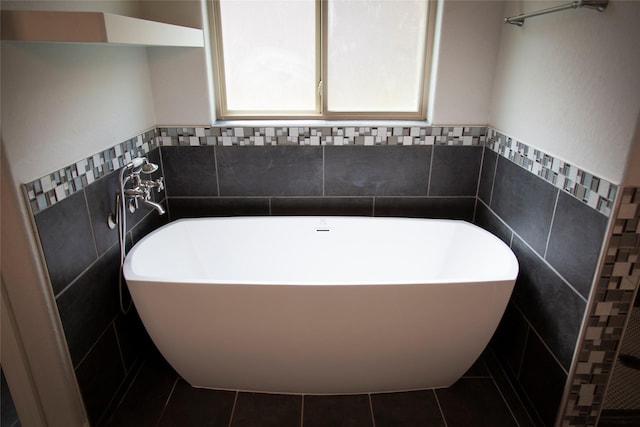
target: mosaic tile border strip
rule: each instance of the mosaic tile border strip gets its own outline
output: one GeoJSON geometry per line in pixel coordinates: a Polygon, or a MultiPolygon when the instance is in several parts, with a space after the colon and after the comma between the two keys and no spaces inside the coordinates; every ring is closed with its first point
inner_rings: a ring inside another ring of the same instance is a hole
{"type": "Polygon", "coordinates": [[[210,127],[173,127],[155,128],[80,161],[24,185],[26,196],[34,214],[51,206],[85,187],[101,177],[123,166],[133,158],[144,155],[159,146],[210,146],[313,145],[485,145],[487,127],[477,126],[434,127],[430,126],[343,126],[265,127],[238,127],[212,126],[210,127]]]}
{"type": "Polygon", "coordinates": [[[619,208],[615,218],[603,265],[599,273],[599,278],[589,310],[589,315],[582,340],[579,345],[578,361],[571,378],[568,399],[563,411],[561,422],[562,427],[595,427],[604,401],[604,396],[615,362],[615,357],[621,341],[624,326],[633,306],[634,298],[640,279],[640,188],[636,187],[623,188],[619,208]]]}
{"type": "Polygon", "coordinates": [[[610,215],[617,190],[617,186],[496,131],[484,126],[390,126],[314,126],[236,127],[222,126],[200,127],[161,127],[150,130],[101,152],[24,185],[28,201],[34,214],[41,211],[85,187],[101,177],[121,167],[137,156],[144,155],[159,146],[206,146],[347,145],[378,146],[384,145],[407,146],[414,145],[487,146],[498,153],[574,196],[588,205],[606,215],[610,215]]]}
{"type": "Polygon", "coordinates": [[[553,157],[499,132],[492,128],[488,128],[486,146],[501,155],[555,186],[571,194],[575,197],[608,217],[610,216],[618,189],[618,186],[563,161],[553,157]]]}
{"type": "Polygon", "coordinates": [[[157,129],[152,129],[91,156],[24,185],[24,190],[33,214],[37,213],[53,205],[89,185],[98,179],[122,167],[134,158],[145,155],[157,147],[157,129]]]}
{"type": "Polygon", "coordinates": [[[384,145],[485,145],[487,128],[483,126],[461,126],[449,127],[415,126],[314,126],[288,127],[235,127],[214,126],[210,127],[187,127],[183,128],[167,127],[159,127],[159,146],[200,146],[204,145],[235,146],[311,145],[365,145],[369,146],[384,145]]]}

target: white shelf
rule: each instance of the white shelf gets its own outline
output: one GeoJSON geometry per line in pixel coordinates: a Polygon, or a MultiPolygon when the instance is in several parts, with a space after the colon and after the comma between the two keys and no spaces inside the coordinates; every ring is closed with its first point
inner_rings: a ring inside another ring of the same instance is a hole
{"type": "Polygon", "coordinates": [[[100,43],[122,45],[157,46],[198,47],[204,47],[203,31],[198,29],[128,17],[100,12],[25,11],[11,11],[3,10],[1,24],[2,40],[41,42],[82,43],[100,43]]]}

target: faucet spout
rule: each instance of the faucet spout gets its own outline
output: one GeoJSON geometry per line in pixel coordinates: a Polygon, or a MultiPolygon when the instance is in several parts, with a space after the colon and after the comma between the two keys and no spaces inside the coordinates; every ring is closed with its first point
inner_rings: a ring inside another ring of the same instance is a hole
{"type": "Polygon", "coordinates": [[[158,213],[159,215],[163,215],[165,213],[165,209],[163,208],[161,204],[143,198],[142,201],[144,204],[155,209],[158,213]]]}

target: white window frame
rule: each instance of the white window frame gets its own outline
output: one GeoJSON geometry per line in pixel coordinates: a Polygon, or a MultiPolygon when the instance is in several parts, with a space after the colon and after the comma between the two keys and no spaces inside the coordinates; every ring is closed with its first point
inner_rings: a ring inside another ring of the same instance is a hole
{"type": "Polygon", "coordinates": [[[324,27],[328,21],[328,6],[326,0],[315,0],[316,6],[316,78],[317,84],[316,111],[280,111],[276,112],[244,111],[231,111],[226,108],[226,89],[224,71],[220,5],[218,0],[208,0],[208,13],[211,42],[216,115],[217,120],[275,120],[308,119],[333,120],[426,120],[429,93],[428,93],[432,63],[432,56],[434,39],[437,0],[428,0],[427,14],[427,30],[425,36],[425,51],[423,72],[420,91],[422,95],[418,111],[408,111],[402,112],[394,111],[364,112],[360,111],[342,112],[329,111],[327,104],[327,95],[329,82],[326,78],[327,72],[327,32],[324,27]]]}

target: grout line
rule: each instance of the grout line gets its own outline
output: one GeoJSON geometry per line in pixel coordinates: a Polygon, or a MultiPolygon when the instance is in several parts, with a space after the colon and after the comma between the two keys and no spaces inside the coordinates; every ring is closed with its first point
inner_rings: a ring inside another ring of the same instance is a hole
{"type": "MultiPolygon", "coordinates": [[[[113,321],[113,318],[112,320],[109,324],[99,335],[88,350],[86,352],[83,356],[74,367],[74,371],[75,370],[80,367],[80,366],[85,360],[88,355],[94,348],[97,344],[108,331],[112,325],[113,321]]],[[[125,368],[125,372],[126,374],[126,370],[125,368]]],[[[114,318],[115,320],[115,315],[114,318]]]]}
{"type": "MultiPolygon", "coordinates": [[[[563,283],[567,286],[582,300],[587,304],[588,300],[579,292],[575,289],[571,283],[561,274],[545,259],[538,254],[528,243],[528,242],[514,231],[512,230],[514,236],[516,236],[523,242],[526,247],[534,253],[536,257],[538,257],[540,261],[548,267],[554,274],[560,278],[563,283]]],[[[513,241],[513,235],[512,238],[513,241]]]]}
{"type": "Polygon", "coordinates": [[[142,355],[139,355],[133,363],[130,370],[127,370],[124,366],[124,378],[117,387],[116,390],[110,398],[108,403],[96,423],[97,426],[102,426],[106,425],[105,423],[115,416],[118,407],[124,399],[125,396],[137,376],[143,365],[141,361],[138,367],[137,365],[142,355]],[[126,391],[122,394],[117,402],[116,402],[116,398],[124,385],[128,386],[127,387],[126,391]],[[132,370],[137,367],[136,374],[127,382],[132,370]],[[108,414],[109,418],[105,418],[108,414]],[[113,406],[115,402],[117,405],[113,406]]]}
{"type": "MultiPolygon", "coordinates": [[[[56,300],[66,292],[70,288],[86,273],[95,265],[98,263],[101,257],[98,257],[92,262],[72,280],[59,292],[54,297],[56,300]]],[[[109,252],[114,246],[119,245],[117,241],[109,250],[105,251],[105,254],[109,252]]],[[[50,273],[47,267],[47,275],[51,274],[50,273]]]]}
{"type": "Polygon", "coordinates": [[[478,198],[479,196],[479,190],[481,182],[483,168],[485,159],[486,151],[486,146],[483,146],[481,161],[479,170],[478,174],[476,190],[475,197],[478,198]]]}
{"type": "Polygon", "coordinates": [[[375,217],[376,198],[378,197],[374,196],[372,198],[372,216],[375,217]]]}
{"type": "MultiPolygon", "coordinates": [[[[160,171],[162,175],[163,179],[165,175],[164,168],[163,151],[160,146],[158,146],[158,150],[160,159],[160,171]]],[[[168,197],[167,184],[166,179],[164,183],[165,188],[164,190],[166,199],[168,197]]]]}
{"type": "MultiPolygon", "coordinates": [[[[524,314],[517,305],[516,303],[512,304],[522,317],[529,327],[528,334],[533,332],[541,342],[545,348],[549,353],[564,373],[569,377],[569,372],[565,368],[554,353],[550,348],[547,343],[533,326],[528,318],[524,314]]],[[[521,366],[524,359],[524,353],[526,349],[526,344],[528,344],[529,336],[527,334],[527,339],[525,342],[525,346],[523,350],[522,359],[520,364],[521,366]]],[[[522,366],[519,367],[518,378],[520,375],[522,366]]]]}
{"type": "Polygon", "coordinates": [[[171,212],[169,204],[169,196],[167,188],[167,183],[164,179],[165,175],[164,168],[164,163],[162,150],[160,145],[156,148],[158,149],[160,160],[160,170],[162,177],[164,181],[164,199],[159,203],[165,202],[166,208],[166,214],[169,221],[171,221],[172,215],[171,217],[171,212]]]}
{"type": "Polygon", "coordinates": [[[118,348],[120,357],[125,375],[126,377],[127,370],[126,365],[124,359],[122,348],[118,334],[118,330],[115,324],[115,319],[117,319],[118,315],[117,315],[112,319],[111,323],[113,327],[118,348]]]}
{"type": "MultiPolygon", "coordinates": [[[[526,419],[530,421],[531,425],[537,425],[529,411],[515,387],[509,376],[502,365],[498,360],[493,349],[489,349],[487,353],[487,357],[492,359],[492,365],[496,367],[498,374],[504,378],[502,379],[506,382],[520,406],[524,410],[524,414],[526,417],[526,419]]],[[[501,390],[496,381],[495,380],[492,370],[490,368],[491,376],[499,390],[501,390]]],[[[520,424],[517,418],[513,417],[518,425],[520,424]]],[[[486,363],[484,364],[488,367],[486,363]]]]}
{"type": "Polygon", "coordinates": [[[376,427],[375,418],[373,410],[373,406],[371,397],[371,393],[367,393],[370,410],[370,412],[372,423],[372,427],[376,427]]]}
{"type": "Polygon", "coordinates": [[[170,401],[172,397],[178,382],[180,378],[181,377],[177,376],[172,387],[170,392],[160,412],[158,419],[155,426],[159,425],[162,418],[170,401]]]}
{"type": "Polygon", "coordinates": [[[511,238],[511,242],[510,246],[512,249],[514,237],[518,237],[524,244],[533,254],[539,258],[539,260],[557,276],[560,278],[563,283],[567,286],[582,300],[586,303],[589,301],[580,293],[574,287],[563,275],[559,273],[553,265],[552,265],[533,248],[529,244],[525,239],[521,236],[507,223],[489,206],[481,200],[480,200],[495,217],[504,225],[505,225],[512,234],[511,238]]]}
{"type": "MultiPolygon", "coordinates": [[[[148,356],[147,359],[140,364],[137,371],[131,380],[126,389],[115,406],[113,407],[113,411],[110,415],[109,419],[106,421],[105,425],[109,424],[109,420],[110,422],[118,412],[118,409],[122,403],[126,398],[133,385],[136,381],[140,373],[144,367],[148,360],[148,356]]],[[[100,425],[102,420],[101,418],[98,423],[100,425]]],[[[107,407],[107,408],[111,405],[111,401],[107,407]]]]}
{"type": "Polygon", "coordinates": [[[236,391],[231,413],[230,416],[229,420],[228,427],[231,427],[236,408],[237,401],[238,399],[239,391],[236,391]]]}
{"type": "Polygon", "coordinates": [[[300,427],[304,427],[304,395],[301,395],[301,410],[300,423],[300,427]]]}
{"type": "Polygon", "coordinates": [[[546,241],[545,246],[543,258],[546,259],[548,249],[551,236],[552,235],[555,216],[559,200],[560,191],[556,189],[557,193],[553,211],[550,224],[550,227],[546,241]]]}
{"type": "MultiPolygon", "coordinates": [[[[400,199],[475,199],[475,196],[461,195],[442,196],[410,195],[383,195],[356,195],[352,196],[336,195],[329,196],[311,195],[296,195],[292,196],[288,195],[272,195],[250,196],[244,196],[240,195],[238,196],[171,196],[170,198],[174,200],[187,200],[192,199],[196,200],[207,199],[212,199],[216,200],[221,199],[265,199],[269,198],[288,199],[370,199],[375,197],[379,198],[400,199]]],[[[153,213],[152,209],[149,213],[153,213]]]]}
{"type": "Polygon", "coordinates": [[[97,242],[95,236],[94,228],[93,226],[93,222],[91,218],[91,212],[89,204],[87,198],[87,194],[84,188],[80,190],[83,194],[83,197],[85,202],[86,212],[88,217],[91,230],[91,235],[94,246],[95,253],[97,258],[101,257],[100,256],[99,251],[97,247],[97,242]]]}
{"type": "Polygon", "coordinates": [[[523,317],[527,325],[527,329],[525,334],[525,338],[522,349],[522,352],[519,358],[516,375],[517,375],[518,381],[520,381],[520,377],[522,372],[522,367],[523,365],[525,352],[528,344],[531,331],[531,326],[528,321],[525,317],[520,311],[518,307],[515,307],[521,317],[523,317]]]}
{"type": "Polygon", "coordinates": [[[479,192],[482,176],[483,168],[485,160],[486,152],[486,147],[484,144],[483,147],[481,161],[480,166],[478,174],[476,190],[474,201],[474,205],[472,217],[472,223],[476,223],[477,208],[479,196],[479,192]]]}
{"type": "Polygon", "coordinates": [[[500,155],[499,157],[499,153],[495,153],[497,154],[495,164],[492,181],[491,186],[491,188],[489,198],[489,205],[491,205],[494,189],[495,183],[496,181],[497,171],[500,155]]]}
{"type": "Polygon", "coordinates": [[[478,203],[478,197],[475,197],[474,200],[474,204],[472,218],[472,223],[475,224],[476,224],[476,219],[478,203]]]}
{"type": "Polygon", "coordinates": [[[431,178],[433,167],[433,160],[435,153],[435,147],[437,146],[433,145],[431,151],[431,155],[429,167],[429,173],[427,185],[427,196],[430,196],[431,178]]]}
{"type": "Polygon", "coordinates": [[[444,427],[448,427],[448,426],[444,413],[437,395],[437,391],[434,389],[431,390],[435,398],[438,408],[440,412],[441,417],[442,421],[443,419],[444,427]]]}
{"type": "Polygon", "coordinates": [[[519,423],[517,418],[507,400],[501,389],[498,385],[496,381],[491,373],[491,371],[489,371],[490,373],[490,377],[494,385],[498,391],[503,401],[503,402],[509,411],[512,417],[512,418],[517,426],[520,427],[520,423],[519,423]]]}
{"type": "Polygon", "coordinates": [[[221,194],[220,191],[220,180],[218,164],[217,157],[217,146],[214,146],[214,164],[216,176],[217,194],[219,198],[221,194]]]}
{"type": "Polygon", "coordinates": [[[325,147],[323,144],[322,149],[322,195],[323,197],[326,196],[325,189],[325,147]]]}

